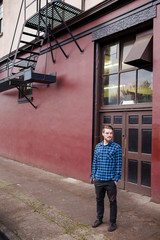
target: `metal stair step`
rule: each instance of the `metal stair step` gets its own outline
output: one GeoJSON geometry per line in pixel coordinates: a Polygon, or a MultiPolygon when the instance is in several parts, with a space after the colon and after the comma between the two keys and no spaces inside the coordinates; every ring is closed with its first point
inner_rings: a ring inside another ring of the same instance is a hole
{"type": "Polygon", "coordinates": [[[20,42],[23,43],[33,46],[41,47],[41,44],[29,42],[21,40],[20,42]]]}
{"type": "Polygon", "coordinates": [[[16,67],[26,69],[30,67],[31,66],[24,66],[18,65],[14,65],[14,67],[16,67]]]}
{"type": "Polygon", "coordinates": [[[18,51],[21,52],[30,53],[34,55],[41,55],[39,54],[41,53],[35,52],[28,50],[19,49],[18,51]]]}
{"type": "Polygon", "coordinates": [[[37,62],[37,60],[25,58],[18,57],[15,59],[18,59],[24,61],[33,62],[37,62]]]}
{"type": "MultiPolygon", "coordinates": [[[[37,38],[38,38],[38,36],[34,34],[26,32],[23,32],[23,34],[37,38]]],[[[43,39],[45,37],[39,36],[40,39],[43,39]]]]}

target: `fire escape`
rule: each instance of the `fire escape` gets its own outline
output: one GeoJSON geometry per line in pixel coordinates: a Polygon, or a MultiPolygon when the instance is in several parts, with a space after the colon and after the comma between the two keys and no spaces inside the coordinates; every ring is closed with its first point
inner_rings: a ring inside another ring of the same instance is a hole
{"type": "Polygon", "coordinates": [[[51,2],[46,1],[46,5],[43,7],[41,7],[41,0],[34,0],[29,4],[27,6],[27,0],[22,0],[17,22],[6,66],[7,73],[7,77],[0,80],[0,92],[6,91],[13,88],[17,88],[26,99],[31,103],[34,108],[37,108],[32,102],[25,94],[22,89],[27,86],[28,83],[32,83],[37,82],[43,84],[50,84],[56,82],[56,73],[50,74],[43,74],[35,72],[37,62],[41,53],[42,48],[45,43],[49,44],[51,54],[53,63],[56,63],[53,55],[53,48],[51,44],[53,40],[62,52],[65,58],[68,58],[68,56],[63,49],[61,45],[58,41],[54,33],[57,28],[61,27],[65,28],[81,53],[83,52],[69,28],[67,23],[81,13],[82,11],[60,0],[51,0],[51,2]],[[23,6],[24,8],[24,18],[26,18],[26,10],[36,1],[36,13],[28,19],[24,21],[18,43],[17,48],[13,56],[12,53],[12,47],[21,13],[23,6]]]}

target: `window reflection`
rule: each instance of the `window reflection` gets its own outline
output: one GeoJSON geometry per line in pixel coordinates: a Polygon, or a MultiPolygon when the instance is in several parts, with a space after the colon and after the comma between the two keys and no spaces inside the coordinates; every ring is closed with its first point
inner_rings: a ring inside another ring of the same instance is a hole
{"type": "Polygon", "coordinates": [[[121,43],[121,40],[104,46],[104,67],[103,65],[104,72],[103,74],[104,84],[102,88],[103,90],[104,97],[103,105],[131,104],[144,103],[148,103],[152,102],[152,90],[153,76],[151,68],[152,68],[152,63],[148,63],[147,67],[146,69],[146,65],[143,65],[143,61],[139,68],[123,63],[130,52],[135,42],[136,35],[128,39],[123,38],[121,43]]]}
{"type": "Polygon", "coordinates": [[[128,41],[124,43],[123,42],[122,51],[122,68],[123,70],[126,69],[133,67],[132,66],[128,64],[125,64],[124,61],[129,53],[134,43],[134,40],[130,40],[132,41],[128,41]]]}
{"type": "Polygon", "coordinates": [[[133,104],[135,101],[136,82],[136,71],[132,71],[130,72],[122,73],[120,76],[120,104],[133,104]]]}
{"type": "Polygon", "coordinates": [[[119,45],[118,43],[114,43],[114,44],[107,45],[105,48],[104,63],[104,74],[106,74],[118,72],[119,62],[119,45]]]}
{"type": "Polygon", "coordinates": [[[147,102],[152,102],[152,88],[153,90],[152,81],[153,75],[152,71],[141,69],[142,70],[138,70],[138,79],[137,96],[137,101],[138,103],[147,102]]]}
{"type": "Polygon", "coordinates": [[[104,105],[116,105],[118,102],[118,74],[116,74],[114,75],[105,76],[104,78],[104,105]]]}

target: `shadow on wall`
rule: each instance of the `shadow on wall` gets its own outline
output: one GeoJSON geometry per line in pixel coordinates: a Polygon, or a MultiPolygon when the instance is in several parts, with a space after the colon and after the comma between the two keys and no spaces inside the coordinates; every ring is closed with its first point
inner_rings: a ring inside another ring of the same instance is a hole
{"type": "Polygon", "coordinates": [[[13,89],[6,91],[2,93],[0,93],[1,94],[6,95],[4,96],[16,97],[14,96],[18,97],[18,90],[16,89],[13,89]]]}
{"type": "Polygon", "coordinates": [[[64,87],[67,88],[65,87],[70,88],[77,88],[77,83],[75,80],[73,83],[73,79],[71,79],[67,77],[65,76],[67,75],[64,75],[57,77],[56,86],[57,89],[59,89],[64,87]]]}

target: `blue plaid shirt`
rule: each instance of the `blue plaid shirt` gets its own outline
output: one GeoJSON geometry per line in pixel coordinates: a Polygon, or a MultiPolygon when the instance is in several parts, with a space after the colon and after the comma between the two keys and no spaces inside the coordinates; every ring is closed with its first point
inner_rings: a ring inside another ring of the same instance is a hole
{"type": "Polygon", "coordinates": [[[117,182],[121,177],[122,157],[122,151],[120,146],[116,143],[111,141],[111,142],[106,145],[104,145],[104,141],[103,141],[96,145],[94,154],[94,158],[92,166],[92,178],[95,179],[103,181],[113,180],[117,182]]]}

